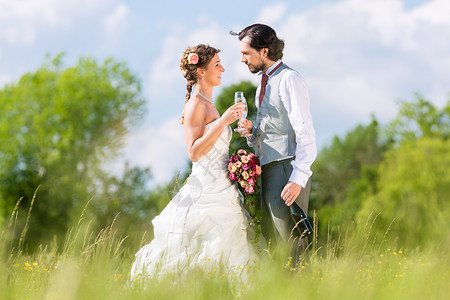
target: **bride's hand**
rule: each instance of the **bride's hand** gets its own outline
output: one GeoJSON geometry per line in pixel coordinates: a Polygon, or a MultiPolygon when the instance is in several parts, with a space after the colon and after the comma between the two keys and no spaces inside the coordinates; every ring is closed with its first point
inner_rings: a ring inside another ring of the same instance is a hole
{"type": "Polygon", "coordinates": [[[227,125],[228,125],[234,122],[242,117],[244,108],[245,107],[243,103],[237,103],[228,108],[223,114],[221,118],[224,120],[227,125]]]}

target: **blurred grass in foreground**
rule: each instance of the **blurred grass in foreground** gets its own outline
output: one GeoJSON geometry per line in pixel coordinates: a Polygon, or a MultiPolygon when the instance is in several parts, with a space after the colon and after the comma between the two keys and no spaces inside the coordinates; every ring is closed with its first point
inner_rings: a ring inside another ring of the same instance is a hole
{"type": "MultiPolygon", "coordinates": [[[[317,236],[312,237],[308,257],[297,266],[276,262],[264,257],[256,266],[250,269],[250,280],[244,284],[239,284],[239,279],[227,273],[194,271],[185,279],[180,281],[174,276],[168,276],[157,281],[149,282],[142,286],[138,285],[130,286],[128,281],[135,252],[143,245],[137,245],[133,249],[123,246],[124,238],[117,235],[114,222],[108,227],[97,233],[92,232],[89,222],[84,219],[82,214],[77,224],[68,232],[62,249],[57,249],[56,242],[40,247],[38,251],[30,256],[21,250],[22,239],[17,246],[11,240],[12,233],[16,230],[14,221],[17,216],[17,209],[12,214],[9,224],[2,230],[0,238],[0,299],[172,299],[232,299],[237,297],[246,299],[444,299],[450,292],[450,272],[448,268],[450,260],[446,241],[438,241],[440,246],[430,245],[422,250],[394,248],[389,246],[388,242],[378,242],[371,237],[372,226],[353,232],[348,231],[339,240],[330,240],[323,245],[318,245],[317,236]]],[[[23,229],[23,237],[26,238],[26,225],[23,229]]]]}

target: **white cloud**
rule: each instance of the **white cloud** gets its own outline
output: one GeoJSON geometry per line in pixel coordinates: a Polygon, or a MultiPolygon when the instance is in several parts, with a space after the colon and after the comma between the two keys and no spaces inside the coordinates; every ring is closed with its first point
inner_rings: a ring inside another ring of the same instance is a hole
{"type": "Polygon", "coordinates": [[[46,32],[47,34],[53,30],[60,31],[69,29],[83,17],[98,13],[115,2],[117,0],[101,0],[97,1],[83,0],[78,1],[74,0],[65,1],[53,0],[24,0],[18,1],[0,0],[0,41],[5,40],[8,44],[13,46],[34,44],[39,37],[39,34],[46,32]]]}
{"type": "Polygon", "coordinates": [[[0,88],[1,88],[6,84],[10,83],[12,80],[11,76],[9,75],[0,74],[0,88]]]}
{"type": "Polygon", "coordinates": [[[182,86],[183,82],[182,74],[179,68],[179,61],[182,52],[187,45],[187,43],[180,42],[180,37],[178,35],[167,37],[162,43],[161,52],[160,56],[155,58],[149,70],[149,80],[150,102],[169,102],[180,98],[179,93],[173,92],[177,90],[176,87],[182,86]]]}
{"type": "MultiPolygon", "coordinates": [[[[406,10],[400,0],[363,1],[359,0],[346,0],[314,7],[304,12],[290,14],[286,20],[280,27],[279,34],[286,42],[285,61],[303,74],[309,84],[313,105],[322,109],[333,108],[334,122],[347,123],[347,128],[365,120],[371,112],[384,119],[392,117],[397,110],[394,102],[399,98],[406,100],[411,99],[415,91],[419,91],[427,95],[432,94],[435,98],[430,100],[439,105],[445,101],[448,90],[446,79],[450,77],[450,56],[448,50],[450,46],[450,39],[443,39],[442,36],[450,36],[450,27],[447,19],[429,21],[423,15],[432,15],[429,11],[436,12],[440,9],[448,10],[449,4],[444,5],[440,0],[431,1],[410,11],[406,10]]],[[[326,122],[326,120],[316,120],[316,122],[326,122]]]]}
{"type": "Polygon", "coordinates": [[[450,12],[450,2],[446,0],[435,0],[424,4],[412,12],[412,16],[416,19],[421,21],[425,21],[434,24],[445,24],[450,25],[450,20],[449,16],[450,12]]]}
{"type": "Polygon", "coordinates": [[[256,22],[258,23],[273,24],[281,20],[283,17],[285,13],[287,7],[285,3],[278,3],[264,7],[257,17],[256,18],[256,22]]]}
{"type": "Polygon", "coordinates": [[[112,12],[103,18],[103,25],[106,33],[110,36],[117,38],[121,36],[125,31],[128,26],[129,19],[130,15],[130,10],[127,5],[123,3],[119,3],[114,7],[112,12]]]}
{"type": "MultiPolygon", "coordinates": [[[[193,46],[201,43],[208,44],[221,50],[220,56],[226,70],[224,75],[223,86],[227,82],[236,82],[235,72],[234,68],[230,68],[228,63],[233,63],[240,60],[238,44],[237,40],[228,34],[229,29],[224,28],[220,26],[214,21],[210,20],[210,23],[204,24],[209,21],[204,17],[200,17],[201,26],[188,32],[185,28],[173,24],[172,31],[161,43],[161,48],[160,55],[154,59],[154,63],[149,67],[149,80],[148,84],[150,93],[150,102],[155,102],[179,105],[180,99],[184,99],[186,82],[179,67],[179,61],[184,50],[189,46],[193,46]],[[233,56],[233,60],[228,60],[229,56],[233,56]]],[[[220,89],[216,88],[215,96],[220,89]]]]}
{"type": "Polygon", "coordinates": [[[186,150],[183,126],[179,123],[178,118],[170,118],[157,126],[153,126],[141,130],[130,135],[128,139],[127,146],[123,152],[123,157],[133,165],[144,167],[150,167],[154,181],[158,184],[164,183],[173,178],[177,171],[185,167],[188,158],[186,150]]]}

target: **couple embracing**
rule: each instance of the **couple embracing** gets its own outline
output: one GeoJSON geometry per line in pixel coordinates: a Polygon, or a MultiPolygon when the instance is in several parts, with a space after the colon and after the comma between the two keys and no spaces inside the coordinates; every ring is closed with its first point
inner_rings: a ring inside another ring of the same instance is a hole
{"type": "MultiPolygon", "coordinates": [[[[162,273],[172,273],[179,274],[196,267],[204,269],[222,266],[231,271],[241,270],[257,260],[257,252],[248,237],[250,219],[242,205],[242,196],[237,187],[228,177],[229,142],[233,133],[229,125],[242,117],[244,106],[241,102],[230,107],[220,116],[212,100],[213,88],[221,84],[221,75],[225,70],[218,55],[220,50],[201,44],[185,50],[179,65],[187,81],[187,90],[181,122],[184,126],[187,151],[192,163],[192,172],[181,189],[158,216],[153,219],[154,239],[138,251],[131,272],[132,279],[154,277],[162,273]]],[[[249,145],[253,146],[262,166],[262,214],[261,227],[263,236],[270,246],[270,252],[277,256],[298,258],[307,245],[307,238],[302,238],[301,231],[295,230],[296,222],[292,215],[294,207],[307,211],[310,186],[311,166],[316,157],[315,133],[310,110],[310,102],[307,87],[301,75],[286,65],[282,60],[284,45],[271,27],[261,24],[255,24],[247,27],[238,34],[242,59],[252,73],[261,73],[262,81],[256,92],[255,103],[258,109],[255,123],[245,119],[240,122],[249,145]]]]}

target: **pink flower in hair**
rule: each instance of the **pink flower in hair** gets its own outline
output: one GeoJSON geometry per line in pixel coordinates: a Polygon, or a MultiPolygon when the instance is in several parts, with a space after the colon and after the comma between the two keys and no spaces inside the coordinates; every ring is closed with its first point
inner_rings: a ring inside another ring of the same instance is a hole
{"type": "Polygon", "coordinates": [[[188,60],[187,58],[189,64],[193,64],[196,65],[198,63],[199,59],[198,55],[194,52],[190,52],[192,53],[189,53],[188,58],[188,60]]]}

